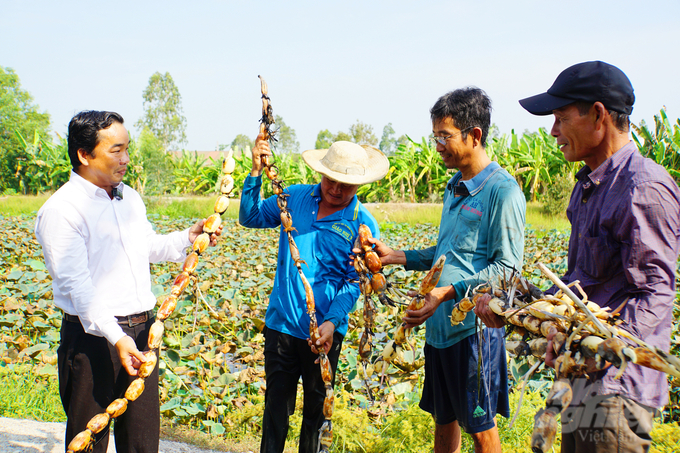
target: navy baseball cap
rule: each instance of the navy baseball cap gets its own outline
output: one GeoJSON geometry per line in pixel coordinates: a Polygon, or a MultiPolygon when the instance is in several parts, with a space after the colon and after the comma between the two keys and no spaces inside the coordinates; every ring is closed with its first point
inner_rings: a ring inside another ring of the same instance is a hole
{"type": "Polygon", "coordinates": [[[607,109],[631,115],[635,98],[632,85],[628,78],[619,68],[601,61],[591,61],[574,65],[562,71],[547,92],[523,99],[519,101],[523,108],[535,115],[549,115],[555,110],[577,101],[592,102],[601,102],[607,109]]]}

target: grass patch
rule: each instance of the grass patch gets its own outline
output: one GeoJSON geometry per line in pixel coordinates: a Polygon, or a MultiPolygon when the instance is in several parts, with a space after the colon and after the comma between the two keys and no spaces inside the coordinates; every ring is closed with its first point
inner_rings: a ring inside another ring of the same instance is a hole
{"type": "Polygon", "coordinates": [[[379,224],[386,222],[405,223],[410,225],[423,224],[427,223],[439,226],[441,218],[442,204],[416,203],[369,203],[365,205],[371,214],[375,217],[379,224]]]}
{"type": "Polygon", "coordinates": [[[39,376],[32,373],[30,365],[9,365],[0,367],[0,416],[14,418],[29,419],[50,422],[61,422],[66,420],[59,394],[57,376],[39,376]]]}
{"type": "MultiPolygon", "coordinates": [[[[366,207],[380,224],[385,222],[404,223],[409,225],[428,224],[439,226],[441,217],[442,204],[418,203],[366,203],[366,207]]],[[[213,208],[217,195],[212,196],[168,197],[145,197],[145,202],[148,214],[155,214],[172,218],[204,218],[213,212],[213,208]]],[[[48,198],[49,194],[36,196],[18,195],[0,197],[0,214],[8,216],[15,216],[36,213],[48,198]]],[[[540,202],[528,202],[527,207],[526,220],[527,226],[533,229],[550,231],[556,229],[562,231],[571,227],[564,213],[553,217],[545,213],[540,202]]],[[[237,219],[238,215],[239,200],[233,198],[225,215],[226,218],[237,219]]]]}
{"type": "MultiPolygon", "coordinates": [[[[191,219],[204,218],[212,214],[217,195],[206,197],[144,197],[144,201],[147,208],[147,214],[154,214],[176,218],[182,217],[191,219]]],[[[13,195],[0,197],[0,214],[7,216],[18,216],[24,214],[37,214],[37,212],[52,194],[44,194],[39,196],[25,195],[13,195]]],[[[231,201],[224,217],[234,219],[238,218],[239,200],[235,199],[231,201]]]]}
{"type": "Polygon", "coordinates": [[[547,232],[551,230],[558,230],[562,231],[570,229],[570,225],[565,212],[555,216],[552,216],[546,213],[541,202],[527,202],[526,211],[526,226],[538,230],[543,230],[547,232]]]}
{"type": "Polygon", "coordinates": [[[26,214],[36,213],[52,194],[43,194],[38,196],[28,195],[13,195],[0,197],[0,214],[7,216],[16,216],[26,214]]]}
{"type": "MultiPolygon", "coordinates": [[[[208,197],[206,196],[182,197],[145,197],[144,201],[146,205],[148,214],[156,214],[173,218],[177,218],[181,217],[188,218],[204,218],[213,213],[214,205],[218,195],[208,197]]],[[[234,219],[238,218],[239,204],[239,199],[232,199],[226,212],[222,217],[234,219]]]]}
{"type": "MultiPolygon", "coordinates": [[[[351,395],[336,387],[336,412],[334,416],[334,452],[376,453],[384,451],[405,452],[431,452],[434,426],[431,417],[417,407],[417,399],[401,402],[402,410],[396,411],[380,403],[381,421],[371,421],[367,410],[346,406],[351,395]]],[[[0,367],[0,416],[51,422],[66,421],[59,398],[57,376],[40,376],[33,374],[31,365],[9,365],[0,367]]],[[[259,450],[260,432],[253,426],[249,426],[246,420],[254,412],[261,412],[263,401],[261,397],[252,405],[246,406],[233,414],[234,422],[230,423],[224,435],[212,435],[162,417],[161,422],[161,438],[217,451],[247,452],[259,450]]],[[[518,419],[513,428],[508,430],[508,419],[498,416],[498,425],[503,450],[519,453],[530,453],[530,442],[535,412],[545,404],[541,393],[528,391],[525,396],[518,419]]],[[[661,424],[657,419],[651,434],[653,441],[650,453],[670,453],[675,451],[680,440],[680,426],[676,423],[661,424]]],[[[297,438],[300,426],[302,403],[299,390],[296,411],[291,420],[291,428],[286,445],[285,453],[297,452],[297,438]]],[[[469,435],[463,434],[461,451],[472,451],[473,445],[469,435]]],[[[518,393],[513,391],[510,395],[510,406],[513,411],[517,407],[518,393]]],[[[558,427],[555,448],[559,450],[560,436],[558,427]]]]}

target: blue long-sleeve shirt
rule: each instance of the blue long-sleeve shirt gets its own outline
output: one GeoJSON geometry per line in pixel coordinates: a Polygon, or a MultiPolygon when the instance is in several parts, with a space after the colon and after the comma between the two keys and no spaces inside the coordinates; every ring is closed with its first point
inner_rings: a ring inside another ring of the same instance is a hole
{"type": "MultiPolygon", "coordinates": [[[[293,217],[293,236],[301,257],[307,264],[302,264],[303,271],[313,290],[318,325],[329,320],[335,325],[335,331],[345,336],[348,325],[348,314],[361,294],[358,284],[349,282],[358,278],[349,258],[360,224],[368,225],[374,237],[379,238],[378,223],[355,196],[347,207],[317,221],[317,215],[321,198],[320,185],[295,185],[286,189],[287,207],[293,217]]],[[[306,299],[304,287],[292,258],[286,233],[281,228],[276,276],[265,319],[266,327],[303,339],[308,339],[310,318],[307,313],[306,299]]],[[[251,228],[273,228],[281,225],[280,210],[276,202],[276,195],[261,201],[260,196],[262,177],[249,176],[245,179],[238,219],[243,226],[251,228]]]]}
{"type": "Polygon", "coordinates": [[[406,251],[407,269],[428,270],[439,256],[446,255],[446,263],[437,286],[441,287],[453,284],[457,298],[442,303],[433,315],[426,322],[426,342],[436,348],[446,348],[474,333],[476,316],[471,311],[463,323],[451,327],[450,318],[453,305],[465,295],[467,288],[495,279],[503,274],[503,270],[521,269],[523,256],[526,203],[524,196],[515,180],[494,161],[469,181],[461,181],[462,173],[458,172],[448,183],[444,194],[442,215],[437,245],[426,249],[406,251]],[[468,189],[470,195],[454,196],[453,187],[460,183],[468,189]]]}

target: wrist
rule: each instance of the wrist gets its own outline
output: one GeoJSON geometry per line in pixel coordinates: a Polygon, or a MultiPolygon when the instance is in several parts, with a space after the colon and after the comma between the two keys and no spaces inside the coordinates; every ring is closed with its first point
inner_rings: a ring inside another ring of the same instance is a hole
{"type": "Polygon", "coordinates": [[[437,298],[440,304],[446,301],[455,299],[456,292],[452,283],[450,285],[439,287],[439,290],[437,294],[437,298]]]}

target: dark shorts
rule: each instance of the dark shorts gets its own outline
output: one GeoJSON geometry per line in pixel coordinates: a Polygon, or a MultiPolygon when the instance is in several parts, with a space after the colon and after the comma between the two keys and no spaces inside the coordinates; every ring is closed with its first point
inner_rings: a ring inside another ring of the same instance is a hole
{"type": "Polygon", "coordinates": [[[426,344],[424,349],[425,357],[425,377],[420,408],[432,414],[436,424],[444,425],[457,421],[466,432],[472,434],[485,431],[495,426],[494,417],[498,414],[508,417],[510,413],[508,395],[507,365],[504,341],[504,329],[495,329],[487,328],[483,330],[481,347],[482,363],[478,368],[478,355],[479,335],[474,334],[445,349],[438,349],[426,344]],[[478,369],[481,380],[478,380],[478,369]]]}

